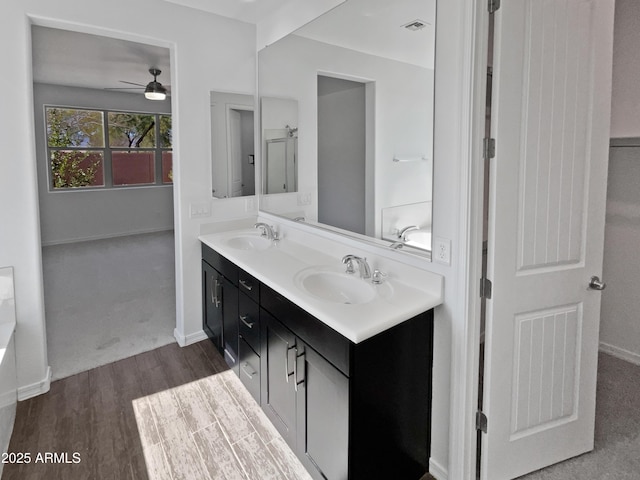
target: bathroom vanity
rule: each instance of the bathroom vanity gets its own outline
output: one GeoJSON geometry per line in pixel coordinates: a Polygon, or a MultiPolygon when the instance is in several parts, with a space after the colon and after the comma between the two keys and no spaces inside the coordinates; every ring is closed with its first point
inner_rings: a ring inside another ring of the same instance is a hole
{"type": "Polygon", "coordinates": [[[391,273],[377,285],[355,273],[349,276],[339,260],[287,238],[279,241],[268,240],[254,230],[202,236],[203,308],[203,327],[215,345],[312,476],[319,479],[418,478],[427,470],[430,436],[432,351],[433,345],[433,307],[441,302],[441,281],[434,277],[435,289],[422,291],[402,284],[391,273]],[[336,298],[333,282],[345,296],[336,298]],[[328,278],[330,284],[317,286],[328,278]]]}

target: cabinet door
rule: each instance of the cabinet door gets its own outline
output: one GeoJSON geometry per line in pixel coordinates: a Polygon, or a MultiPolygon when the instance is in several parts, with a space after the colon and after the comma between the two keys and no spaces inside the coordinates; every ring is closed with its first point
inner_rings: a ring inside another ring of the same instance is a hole
{"type": "Polygon", "coordinates": [[[230,368],[239,374],[238,363],[238,337],[239,333],[238,326],[238,288],[226,278],[221,277],[222,287],[223,332],[224,358],[230,368]]]}
{"type": "Polygon", "coordinates": [[[223,330],[222,287],[222,276],[212,267],[204,261],[202,261],[202,285],[203,289],[202,293],[203,303],[203,328],[218,350],[222,352],[223,346],[222,340],[223,330]]]}
{"type": "Polygon", "coordinates": [[[296,362],[294,374],[297,391],[297,446],[298,454],[306,468],[314,478],[330,480],[348,480],[349,418],[349,379],[323,357],[303,343],[298,342],[296,362]]]}
{"type": "Polygon", "coordinates": [[[261,386],[261,397],[262,407],[268,417],[290,446],[294,447],[296,439],[296,393],[294,387],[293,373],[296,345],[296,336],[273,317],[265,311],[260,310],[260,320],[262,328],[261,386]]]}

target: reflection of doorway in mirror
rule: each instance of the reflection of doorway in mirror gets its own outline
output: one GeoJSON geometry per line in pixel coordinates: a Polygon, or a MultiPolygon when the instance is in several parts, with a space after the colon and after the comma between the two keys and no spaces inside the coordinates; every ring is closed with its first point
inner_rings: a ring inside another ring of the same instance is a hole
{"type": "MultiPolygon", "coordinates": [[[[297,191],[297,136],[285,136],[287,137],[267,139],[266,144],[265,166],[264,173],[265,193],[271,194],[276,193],[294,192],[297,191]]],[[[269,130],[266,130],[264,134],[269,135],[269,130]]]]}
{"type": "Polygon", "coordinates": [[[367,99],[365,83],[319,75],[318,80],[318,218],[318,222],[362,234],[367,234],[367,196],[371,188],[367,173],[367,99]]]}
{"type": "Polygon", "coordinates": [[[231,192],[231,197],[250,195],[255,194],[255,170],[254,165],[244,160],[253,154],[254,149],[253,126],[254,120],[253,111],[234,108],[229,108],[228,113],[228,191],[231,192]]]}
{"type": "Polygon", "coordinates": [[[263,151],[262,166],[262,194],[272,194],[298,192],[298,100],[283,98],[261,97],[261,116],[263,151]]]}
{"type": "Polygon", "coordinates": [[[251,95],[221,92],[211,92],[211,150],[212,154],[211,165],[211,177],[212,193],[215,198],[227,198],[254,195],[256,187],[255,165],[248,160],[254,153],[254,97],[251,95]]]}

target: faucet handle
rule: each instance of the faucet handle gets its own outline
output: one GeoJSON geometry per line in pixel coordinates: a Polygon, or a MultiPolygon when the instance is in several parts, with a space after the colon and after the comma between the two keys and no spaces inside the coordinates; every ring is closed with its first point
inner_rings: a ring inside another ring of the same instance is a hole
{"type": "Polygon", "coordinates": [[[349,274],[353,274],[355,273],[355,269],[354,265],[353,260],[352,258],[346,258],[346,256],[344,260],[343,258],[343,263],[345,263],[347,267],[346,268],[346,273],[349,274]]]}
{"type": "Polygon", "coordinates": [[[372,275],[372,283],[378,285],[383,283],[383,278],[388,276],[387,275],[387,274],[377,269],[375,269],[372,275]]]}

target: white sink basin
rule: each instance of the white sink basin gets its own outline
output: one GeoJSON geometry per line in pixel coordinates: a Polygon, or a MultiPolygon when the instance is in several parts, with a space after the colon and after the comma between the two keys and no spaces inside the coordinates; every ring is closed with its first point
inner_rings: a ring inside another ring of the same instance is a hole
{"type": "Polygon", "coordinates": [[[263,250],[267,249],[272,246],[272,241],[264,237],[257,235],[253,235],[247,234],[245,235],[239,235],[228,239],[227,244],[231,247],[240,250],[263,250]]]}
{"type": "Polygon", "coordinates": [[[313,267],[300,271],[296,277],[295,282],[300,289],[317,298],[331,303],[348,304],[360,304],[367,303],[375,299],[376,295],[376,291],[372,284],[362,279],[357,276],[331,270],[324,270],[313,267]]]}

